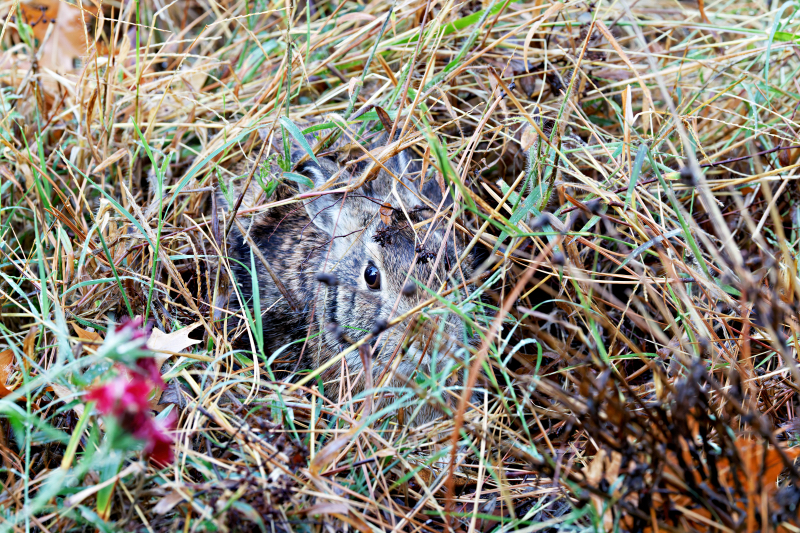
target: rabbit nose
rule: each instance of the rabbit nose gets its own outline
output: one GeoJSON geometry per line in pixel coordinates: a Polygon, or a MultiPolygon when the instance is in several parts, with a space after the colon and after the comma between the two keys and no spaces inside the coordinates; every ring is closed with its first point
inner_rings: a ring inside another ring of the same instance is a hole
{"type": "Polygon", "coordinates": [[[437,351],[441,354],[445,354],[451,351],[451,342],[449,330],[452,328],[448,322],[444,324],[444,331],[441,327],[440,321],[445,319],[443,316],[435,320],[428,320],[418,324],[417,329],[414,333],[409,345],[418,350],[417,354],[421,355],[424,351],[426,360],[432,352],[437,351]]]}

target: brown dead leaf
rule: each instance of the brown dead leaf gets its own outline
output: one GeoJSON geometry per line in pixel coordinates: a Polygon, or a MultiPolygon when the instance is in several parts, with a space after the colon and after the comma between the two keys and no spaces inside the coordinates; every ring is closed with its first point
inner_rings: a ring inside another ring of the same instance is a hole
{"type": "Polygon", "coordinates": [[[347,445],[352,442],[352,437],[351,432],[332,441],[323,447],[313,458],[309,467],[312,474],[319,475],[337,456],[342,449],[347,445]]]}
{"type": "Polygon", "coordinates": [[[346,504],[330,502],[332,503],[324,503],[315,505],[304,511],[306,514],[313,515],[342,514],[347,515],[349,512],[349,508],[346,504]]]}
{"type": "Polygon", "coordinates": [[[538,134],[536,130],[532,127],[526,126],[522,132],[521,141],[521,146],[523,150],[527,150],[531,148],[538,139],[538,134]]]}
{"type": "Polygon", "coordinates": [[[375,106],[375,110],[382,125],[387,134],[390,133],[393,125],[393,121],[391,119],[389,115],[383,108],[379,106],[375,106]]]}
{"type": "MultiPolygon", "coordinates": [[[[615,482],[619,474],[622,457],[618,452],[612,452],[610,458],[604,449],[601,449],[594,458],[591,463],[584,468],[584,474],[587,480],[590,485],[597,486],[603,478],[611,485],[615,482]]],[[[603,518],[604,525],[607,531],[613,530],[613,516],[612,518],[610,507],[606,506],[603,498],[593,494],[591,498],[596,508],[598,513],[602,513],[605,506],[606,508],[603,518]]]]}
{"type": "Polygon", "coordinates": [[[201,341],[189,338],[189,334],[200,325],[200,321],[194,324],[171,333],[167,334],[156,328],[154,328],[147,342],[147,348],[155,352],[161,352],[156,354],[156,358],[159,367],[175,353],[180,353],[190,346],[200,343],[201,341]]]}
{"type": "Polygon", "coordinates": [[[107,158],[95,167],[91,172],[93,174],[97,174],[101,172],[111,165],[119,160],[123,157],[129,153],[125,148],[121,148],[113,154],[107,158]]]}
{"type": "Polygon", "coordinates": [[[447,194],[446,193],[446,186],[444,181],[443,174],[440,172],[436,172],[436,180],[442,194],[443,195],[447,194]]]}
{"type": "Polygon", "coordinates": [[[554,14],[560,11],[564,5],[562,2],[556,2],[547,9],[530,28],[524,39],[523,54],[523,61],[525,65],[525,70],[528,71],[528,60],[530,44],[536,32],[543,22],[544,22],[554,14]]]}
{"type": "Polygon", "coordinates": [[[20,9],[26,22],[32,26],[34,36],[42,43],[41,56],[39,64],[44,67],[60,73],[65,73],[75,70],[76,62],[88,54],[89,48],[94,44],[86,26],[93,18],[97,11],[89,2],[85,3],[83,13],[78,7],[56,0],[35,0],[35,2],[28,2],[20,3],[20,9]],[[51,33],[46,39],[49,29],[51,33]]]}
{"type": "MultiPolygon", "coordinates": [[[[200,325],[200,321],[194,324],[168,334],[156,328],[154,328],[147,342],[147,348],[155,352],[154,356],[157,366],[160,371],[165,362],[174,355],[183,351],[190,346],[200,343],[201,341],[189,338],[189,334],[200,325]]],[[[161,388],[157,388],[153,397],[150,402],[152,408],[158,410],[159,403],[164,392],[161,388]]]]}
{"type": "Polygon", "coordinates": [[[379,213],[381,220],[386,226],[390,226],[392,221],[392,216],[394,209],[389,204],[385,203],[379,208],[379,213]]]}
{"type": "Polygon", "coordinates": [[[348,85],[348,93],[351,98],[355,92],[357,86],[361,85],[360,79],[354,77],[349,80],[348,85]]]}
{"type": "MultiPolygon", "coordinates": [[[[489,66],[490,72],[488,79],[492,91],[492,95],[495,97],[502,94],[502,88],[497,80],[502,75],[497,73],[496,68],[489,66]]],[[[507,103],[505,98],[500,100],[500,105],[503,111],[508,111],[507,103]]]]}
{"type": "MultiPolygon", "coordinates": [[[[72,399],[71,397],[74,396],[71,390],[64,386],[55,383],[51,383],[50,386],[55,394],[62,400],[66,403],[72,399]]],[[[85,409],[85,404],[80,403],[75,405],[73,409],[79,418],[82,417],[85,409]]]]}
{"type": "Polygon", "coordinates": [[[81,353],[85,355],[89,353],[85,345],[89,345],[95,349],[104,342],[104,338],[99,333],[86,330],[73,323],[73,328],[82,348],[81,353]]]}
{"type": "Polygon", "coordinates": [[[341,23],[345,22],[362,20],[365,21],[371,21],[375,20],[375,16],[368,13],[358,12],[353,12],[342,15],[338,17],[338,21],[341,23]]]}
{"type": "Polygon", "coordinates": [[[357,530],[362,533],[372,533],[373,529],[363,520],[355,513],[346,514],[330,513],[335,517],[351,526],[352,528],[357,530]]]}
{"type": "Polygon", "coordinates": [[[6,387],[8,378],[13,370],[15,359],[13,350],[8,349],[0,352],[0,398],[5,397],[12,392],[6,387]]]}
{"type": "Polygon", "coordinates": [[[50,0],[44,0],[35,2],[20,2],[19,8],[24,22],[31,26],[35,38],[41,41],[45,36],[50,25],[56,22],[56,17],[59,10],[59,2],[50,0]]]}
{"type": "MultiPolygon", "coordinates": [[[[729,458],[720,457],[715,462],[720,482],[727,487],[742,486],[750,499],[754,499],[753,508],[761,509],[763,497],[771,501],[778,489],[777,479],[786,466],[781,457],[781,451],[793,462],[800,454],[800,447],[779,449],[768,447],[765,452],[763,444],[744,438],[739,438],[735,443],[743,468],[732,468],[729,458]],[[755,472],[760,475],[750,475],[755,472]]],[[[708,520],[712,518],[712,513],[706,508],[694,505],[692,497],[683,494],[685,482],[685,472],[676,454],[670,451],[667,455],[667,470],[671,477],[678,479],[680,483],[671,487],[669,492],[675,492],[666,497],[669,505],[682,508],[689,525],[693,526],[698,530],[704,530],[708,520]]],[[[660,509],[665,503],[665,496],[656,491],[653,496],[653,506],[660,509]]],[[[683,464],[693,464],[694,460],[687,446],[682,446],[683,464]]],[[[695,485],[706,482],[703,473],[697,469],[692,469],[695,485]]],[[[739,500],[738,505],[744,512],[746,501],[739,500]]],[[[648,527],[643,532],[652,533],[655,529],[648,527]]],[[[787,531],[779,527],[776,531],[787,531]]]]}
{"type": "Polygon", "coordinates": [[[38,326],[32,326],[23,341],[23,349],[25,356],[23,359],[23,363],[28,370],[30,367],[30,362],[34,360],[34,355],[39,328],[38,326]]]}
{"type": "Polygon", "coordinates": [[[73,324],[73,327],[80,341],[85,343],[98,344],[102,344],[104,340],[102,336],[98,333],[89,331],[82,328],[76,324],[73,324]]]}
{"type": "Polygon", "coordinates": [[[158,514],[164,514],[174,508],[178,504],[185,500],[184,495],[183,495],[177,491],[171,491],[158,502],[154,508],[154,512],[158,514]]]}

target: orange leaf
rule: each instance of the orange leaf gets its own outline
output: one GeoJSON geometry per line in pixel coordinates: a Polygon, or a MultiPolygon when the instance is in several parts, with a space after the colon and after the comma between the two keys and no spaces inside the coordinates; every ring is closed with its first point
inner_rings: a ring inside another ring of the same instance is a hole
{"type": "MultiPolygon", "coordinates": [[[[746,475],[753,472],[764,472],[760,479],[767,495],[771,497],[778,489],[776,482],[779,476],[786,466],[782,459],[780,450],[768,446],[765,457],[763,446],[759,443],[743,438],[736,440],[736,446],[745,467],[746,471],[740,473],[740,480],[744,486],[748,487],[751,492],[756,490],[756,484],[759,480],[757,476],[746,475]]],[[[782,450],[792,462],[800,453],[800,448],[788,448],[782,450]]]]}
{"type": "Polygon", "coordinates": [[[347,434],[332,441],[323,447],[314,457],[311,462],[309,469],[314,475],[318,475],[329,465],[330,465],[344,447],[352,441],[352,435],[347,434]]]}
{"type": "Polygon", "coordinates": [[[393,122],[390,117],[388,113],[380,106],[376,106],[375,110],[382,125],[384,129],[387,133],[392,131],[393,122]]]}
{"type": "Polygon", "coordinates": [[[381,220],[385,225],[390,226],[392,221],[392,216],[394,209],[388,204],[384,203],[380,208],[379,212],[381,220]]]}
{"type": "Polygon", "coordinates": [[[102,344],[104,340],[102,336],[98,333],[89,331],[82,328],[76,324],[73,324],[73,327],[80,341],[82,342],[94,344],[102,344]]]}
{"type": "Polygon", "coordinates": [[[12,392],[6,386],[7,381],[9,376],[13,370],[15,359],[13,351],[9,349],[0,352],[0,397],[5,397],[12,392]]]}
{"type": "Polygon", "coordinates": [[[35,2],[20,3],[20,7],[24,20],[32,26],[34,35],[42,44],[43,48],[40,63],[44,67],[62,73],[71,71],[75,69],[75,60],[87,55],[94,41],[86,26],[98,11],[87,1],[88,9],[84,6],[83,13],[78,7],[56,0],[36,0],[35,2]],[[45,38],[51,25],[54,26],[49,37],[45,38]]]}

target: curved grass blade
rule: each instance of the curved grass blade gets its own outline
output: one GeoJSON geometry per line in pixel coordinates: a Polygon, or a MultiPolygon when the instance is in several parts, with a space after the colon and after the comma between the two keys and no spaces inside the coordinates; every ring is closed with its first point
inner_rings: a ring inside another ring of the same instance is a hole
{"type": "Polygon", "coordinates": [[[319,164],[319,162],[314,153],[311,147],[298,127],[287,117],[280,117],[279,120],[281,124],[290,134],[301,147],[309,156],[313,161],[319,164]]]}

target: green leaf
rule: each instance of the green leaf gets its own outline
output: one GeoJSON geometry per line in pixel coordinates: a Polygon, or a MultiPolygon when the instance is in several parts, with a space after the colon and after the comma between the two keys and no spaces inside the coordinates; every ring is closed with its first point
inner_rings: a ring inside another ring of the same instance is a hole
{"type": "Polygon", "coordinates": [[[303,175],[297,173],[289,172],[284,172],[283,177],[290,180],[295,182],[306,186],[312,190],[315,186],[314,182],[309,178],[303,175]]]}
{"type": "Polygon", "coordinates": [[[631,177],[626,195],[625,205],[627,210],[631,207],[632,197],[636,184],[641,173],[642,166],[647,154],[647,144],[642,144],[639,148],[635,159],[631,177]]]}
{"type": "Polygon", "coordinates": [[[280,117],[280,123],[291,135],[309,156],[314,161],[318,164],[320,164],[312,150],[305,137],[297,126],[287,117],[280,117]]]}
{"type": "Polygon", "coordinates": [[[773,35],[773,40],[779,42],[800,42],[800,37],[790,32],[779,31],[775,31],[773,35]]]}
{"type": "Polygon", "coordinates": [[[260,300],[259,279],[258,272],[256,268],[254,255],[251,247],[250,252],[251,283],[253,295],[252,303],[253,311],[253,334],[256,339],[258,347],[260,353],[264,353],[264,346],[262,319],[260,304],[260,300]]]}
{"type": "MultiPolygon", "coordinates": [[[[773,23],[767,43],[764,68],[764,79],[769,81],[769,73],[771,61],[771,50],[781,19],[785,10],[791,6],[793,6],[793,3],[789,2],[783,4],[779,10],[774,16],[773,23]]],[[[770,99],[769,93],[767,93],[767,101],[771,100],[770,99]]]]}

